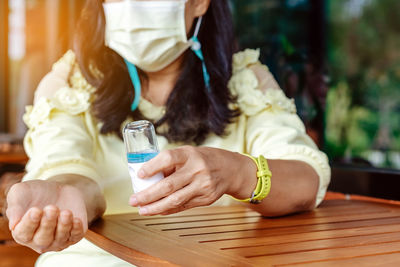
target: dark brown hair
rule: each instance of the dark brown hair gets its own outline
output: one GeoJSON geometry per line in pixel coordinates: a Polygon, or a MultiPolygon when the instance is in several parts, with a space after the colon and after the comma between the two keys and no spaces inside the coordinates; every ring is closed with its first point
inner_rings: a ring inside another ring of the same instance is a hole
{"type": "MultiPolygon", "coordinates": [[[[211,78],[211,88],[207,91],[203,78],[201,62],[189,49],[185,54],[183,68],[179,78],[167,101],[165,114],[159,121],[154,122],[156,126],[167,125],[167,131],[162,133],[170,142],[202,143],[210,132],[220,136],[224,134],[226,126],[240,113],[229,108],[229,104],[235,102],[227,87],[231,75],[232,56],[236,48],[233,31],[233,26],[228,0],[211,1],[209,9],[205,15],[198,37],[201,42],[207,68],[211,78]]],[[[134,90],[124,61],[118,54],[105,46],[105,19],[101,0],[87,0],[78,24],[74,48],[80,68],[85,78],[96,88],[96,95],[92,107],[92,112],[102,124],[101,134],[114,133],[120,136],[120,129],[122,122],[131,116],[135,119],[145,119],[138,110],[131,112],[130,107],[134,97],[134,90]],[[102,74],[98,75],[93,71],[93,67],[102,74]]]]}

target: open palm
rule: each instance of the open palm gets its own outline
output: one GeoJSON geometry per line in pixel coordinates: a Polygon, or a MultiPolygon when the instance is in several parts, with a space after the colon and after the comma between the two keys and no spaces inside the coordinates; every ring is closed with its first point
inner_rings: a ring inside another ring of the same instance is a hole
{"type": "Polygon", "coordinates": [[[82,239],[88,227],[87,213],[85,203],[80,191],[71,186],[49,181],[30,181],[14,185],[10,190],[7,196],[7,216],[9,219],[9,227],[16,242],[29,247],[40,253],[51,251],[60,251],[82,239]]]}

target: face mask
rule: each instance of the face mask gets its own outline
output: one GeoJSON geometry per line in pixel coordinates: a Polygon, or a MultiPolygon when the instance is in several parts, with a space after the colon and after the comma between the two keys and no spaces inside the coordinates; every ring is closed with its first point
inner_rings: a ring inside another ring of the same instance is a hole
{"type": "Polygon", "coordinates": [[[185,4],[187,0],[147,1],[139,1],[126,0],[119,2],[103,3],[106,21],[106,28],[105,37],[106,45],[115,51],[128,61],[147,72],[153,72],[161,70],[170,64],[186,51],[192,45],[187,41],[185,22],[185,4]]]}
{"type": "Polygon", "coordinates": [[[185,21],[185,4],[187,0],[142,1],[141,1],[126,0],[119,2],[103,3],[106,21],[105,41],[107,46],[112,49],[125,59],[126,64],[135,89],[135,99],[131,106],[132,111],[136,109],[140,100],[141,85],[136,66],[145,71],[150,72],[156,72],[166,67],[174,61],[190,47],[202,63],[204,81],[208,90],[210,87],[210,78],[205,64],[200,42],[197,37],[202,21],[202,16],[198,19],[194,35],[190,40],[187,39],[185,21]]]}

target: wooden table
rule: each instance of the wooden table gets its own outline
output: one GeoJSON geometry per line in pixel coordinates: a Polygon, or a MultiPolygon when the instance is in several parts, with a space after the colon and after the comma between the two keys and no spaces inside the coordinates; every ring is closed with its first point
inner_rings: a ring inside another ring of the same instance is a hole
{"type": "Polygon", "coordinates": [[[133,214],[106,216],[94,224],[88,232],[87,239],[113,254],[133,264],[140,266],[283,266],[400,266],[400,206],[362,201],[346,200],[330,200],[324,202],[316,211],[281,218],[271,219],[262,218],[255,212],[241,206],[229,207],[211,207],[194,209],[175,215],[163,217],[143,217],[133,214]]]}

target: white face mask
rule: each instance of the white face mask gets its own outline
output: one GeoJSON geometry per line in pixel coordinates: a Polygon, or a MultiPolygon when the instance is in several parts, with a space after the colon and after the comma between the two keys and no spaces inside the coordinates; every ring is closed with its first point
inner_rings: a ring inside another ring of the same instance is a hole
{"type": "Polygon", "coordinates": [[[142,1],[124,0],[125,1],[106,3],[103,4],[106,21],[105,41],[107,46],[117,52],[121,57],[145,71],[150,72],[158,71],[164,68],[170,64],[186,51],[193,44],[187,39],[185,21],[185,4],[188,0],[142,1]]]}

